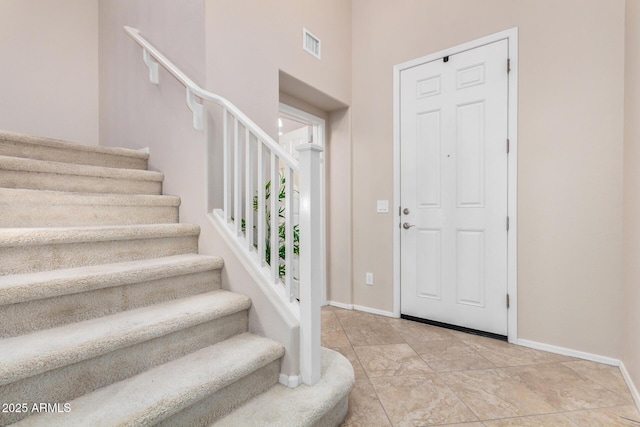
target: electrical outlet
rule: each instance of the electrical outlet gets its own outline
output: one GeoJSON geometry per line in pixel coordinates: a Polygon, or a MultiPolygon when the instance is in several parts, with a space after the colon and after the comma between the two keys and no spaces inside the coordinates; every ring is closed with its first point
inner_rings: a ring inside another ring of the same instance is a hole
{"type": "Polygon", "coordinates": [[[367,272],[366,275],[365,279],[366,281],[366,285],[373,285],[374,283],[373,273],[371,272],[367,272]]]}

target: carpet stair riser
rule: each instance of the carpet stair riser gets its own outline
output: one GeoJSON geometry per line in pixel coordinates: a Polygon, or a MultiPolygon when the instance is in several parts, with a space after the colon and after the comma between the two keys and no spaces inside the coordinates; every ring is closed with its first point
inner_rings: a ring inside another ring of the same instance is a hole
{"type": "Polygon", "coordinates": [[[148,154],[142,152],[127,149],[92,146],[88,146],[40,137],[29,136],[0,130],[0,156],[9,156],[68,163],[93,165],[106,167],[147,170],[148,154]]]}
{"type": "MultiPolygon", "coordinates": [[[[248,326],[248,313],[244,311],[212,321],[181,330],[96,357],[13,382],[0,387],[0,402],[14,401],[27,402],[68,402],[77,397],[91,392],[97,389],[123,380],[166,362],[173,360],[246,331],[248,326]]],[[[19,414],[0,414],[0,425],[15,422],[24,417],[19,414]]]]}
{"type": "Polygon", "coordinates": [[[250,400],[242,406],[210,425],[217,427],[262,427],[266,425],[306,426],[321,427],[333,427],[341,425],[347,414],[349,394],[355,383],[355,377],[353,368],[347,359],[336,351],[322,348],[322,378],[313,386],[301,385],[294,389],[290,389],[280,384],[276,385],[269,390],[250,400]]]}
{"type": "Polygon", "coordinates": [[[54,225],[67,226],[102,225],[122,225],[145,224],[178,223],[178,207],[163,206],[157,207],[135,206],[85,206],[81,205],[53,206],[46,208],[35,206],[25,206],[15,209],[3,209],[3,215],[0,219],[0,227],[13,227],[17,226],[28,227],[46,227],[54,225]],[[26,217],[22,216],[25,212],[30,212],[26,217]],[[142,211],[144,216],[138,218],[142,211]]]}
{"type": "Polygon", "coordinates": [[[162,194],[162,179],[155,179],[155,174],[146,179],[122,177],[79,175],[65,174],[53,172],[40,172],[3,169],[0,163],[0,187],[55,191],[90,193],[133,194],[141,194],[158,195],[162,194]]]}
{"type": "Polygon", "coordinates": [[[246,376],[187,408],[157,424],[158,427],[191,426],[205,426],[219,419],[254,397],[268,390],[277,383],[280,370],[280,361],[279,359],[246,376]]]}
{"type": "Polygon", "coordinates": [[[105,196],[32,190],[0,189],[0,227],[48,227],[55,226],[60,227],[98,225],[120,225],[178,223],[180,201],[177,197],[161,196],[105,196]]]}
{"type": "Polygon", "coordinates": [[[220,269],[189,274],[94,290],[0,306],[0,337],[9,337],[28,333],[38,330],[55,327],[154,304],[174,299],[195,295],[220,289],[220,269]]]}
{"type": "Polygon", "coordinates": [[[0,274],[17,274],[76,267],[163,257],[182,254],[197,253],[198,249],[198,235],[185,235],[179,234],[174,236],[120,240],[101,240],[82,242],[69,242],[36,244],[4,247],[0,244],[0,256],[3,261],[0,267],[0,274]]]}

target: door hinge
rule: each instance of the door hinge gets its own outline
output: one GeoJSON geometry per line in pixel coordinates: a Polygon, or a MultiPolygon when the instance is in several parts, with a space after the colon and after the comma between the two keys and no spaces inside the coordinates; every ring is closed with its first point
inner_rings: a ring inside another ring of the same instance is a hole
{"type": "Polygon", "coordinates": [[[510,151],[510,141],[508,138],[506,141],[506,151],[508,155],[510,151]]]}
{"type": "Polygon", "coordinates": [[[506,308],[509,309],[510,307],[510,298],[509,294],[506,294],[506,308]]]}
{"type": "Polygon", "coordinates": [[[507,216],[506,221],[506,230],[509,231],[509,225],[510,227],[509,220],[509,216],[507,216]]]}
{"type": "Polygon", "coordinates": [[[507,73],[510,73],[511,70],[510,59],[509,57],[507,60],[507,73]]]}

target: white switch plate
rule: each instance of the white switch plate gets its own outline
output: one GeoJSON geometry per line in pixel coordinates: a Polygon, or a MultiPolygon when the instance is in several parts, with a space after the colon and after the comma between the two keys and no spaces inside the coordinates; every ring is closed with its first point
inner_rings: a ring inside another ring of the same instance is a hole
{"type": "Polygon", "coordinates": [[[389,211],[389,201],[387,200],[377,200],[377,213],[388,213],[389,211]]]}
{"type": "Polygon", "coordinates": [[[371,272],[366,272],[366,285],[373,285],[373,273],[371,272]]]}

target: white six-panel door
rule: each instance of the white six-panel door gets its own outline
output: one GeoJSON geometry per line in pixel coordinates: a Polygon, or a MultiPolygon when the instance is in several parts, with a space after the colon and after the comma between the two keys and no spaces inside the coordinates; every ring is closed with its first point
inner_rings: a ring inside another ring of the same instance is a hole
{"type": "Polygon", "coordinates": [[[508,102],[507,40],[502,40],[404,70],[400,74],[401,221],[406,228],[401,229],[401,310],[402,314],[507,336],[507,229],[508,159],[507,148],[508,102]]]}

